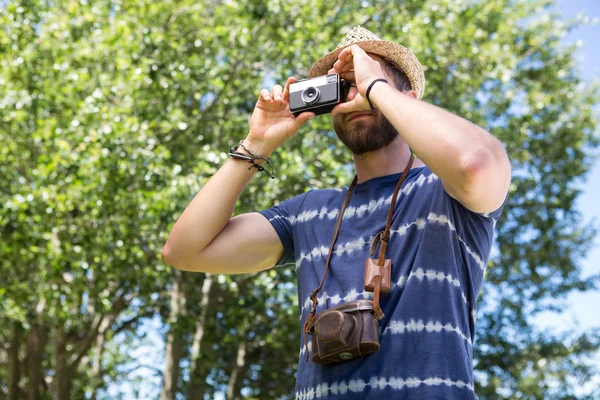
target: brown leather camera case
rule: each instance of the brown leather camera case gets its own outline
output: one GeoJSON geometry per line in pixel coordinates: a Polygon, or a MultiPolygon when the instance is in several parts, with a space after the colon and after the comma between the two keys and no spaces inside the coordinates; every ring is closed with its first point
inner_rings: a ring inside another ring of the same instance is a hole
{"type": "Polygon", "coordinates": [[[323,311],[316,315],[309,328],[312,336],[313,362],[320,364],[330,364],[339,363],[362,357],[376,351],[380,348],[379,339],[379,322],[373,314],[373,302],[369,300],[356,300],[323,311]]]}

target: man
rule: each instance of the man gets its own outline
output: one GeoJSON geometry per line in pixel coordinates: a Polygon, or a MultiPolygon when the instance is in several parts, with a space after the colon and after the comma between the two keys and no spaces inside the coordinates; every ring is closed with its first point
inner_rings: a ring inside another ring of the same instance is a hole
{"type": "MultiPolygon", "coordinates": [[[[358,180],[343,217],[323,288],[319,294],[316,313],[356,299],[372,299],[374,294],[364,289],[365,262],[372,242],[384,228],[394,189],[404,169],[407,173],[397,196],[385,258],[392,259],[391,290],[379,299],[384,316],[379,323],[380,351],[335,366],[305,362],[306,353],[315,349],[301,347],[295,396],[300,399],[475,398],[472,359],[475,330],[476,305],[492,243],[494,225],[501,212],[510,184],[510,164],[503,147],[490,133],[453,114],[420,100],[425,85],[421,64],[411,52],[398,44],[384,41],[362,27],[352,29],[338,48],[318,61],[311,70],[311,77],[336,72],[356,86],[350,88],[347,102],[338,105],[331,111],[334,129],[342,142],[353,152],[358,180]],[[418,157],[412,164],[411,149],[418,157]]],[[[257,170],[238,158],[228,160],[197,195],[174,226],[163,252],[164,261],[183,270],[217,273],[248,273],[295,261],[297,272],[301,327],[306,323],[311,310],[311,294],[321,281],[335,223],[349,188],[309,191],[265,211],[231,217],[238,196],[257,170]]],[[[306,111],[295,118],[288,110],[289,86],[296,78],[289,78],[284,88],[262,89],[251,119],[249,132],[237,152],[268,157],[315,114],[306,111]]],[[[250,162],[258,166],[264,161],[255,159],[250,162]]]]}

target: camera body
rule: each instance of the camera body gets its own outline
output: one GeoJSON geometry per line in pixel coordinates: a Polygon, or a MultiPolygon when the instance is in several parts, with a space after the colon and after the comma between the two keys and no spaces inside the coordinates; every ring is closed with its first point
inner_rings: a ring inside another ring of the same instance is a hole
{"type": "Polygon", "coordinates": [[[355,300],[323,311],[317,314],[309,327],[309,332],[312,336],[313,362],[320,364],[336,364],[363,357],[379,350],[380,346],[379,339],[379,321],[374,314],[373,302],[369,300],[355,300]]]}
{"type": "Polygon", "coordinates": [[[337,73],[334,73],[313,78],[309,78],[290,84],[289,91],[289,106],[290,112],[296,116],[305,111],[310,111],[318,115],[329,113],[338,104],[346,101],[347,94],[346,83],[337,73]]]}

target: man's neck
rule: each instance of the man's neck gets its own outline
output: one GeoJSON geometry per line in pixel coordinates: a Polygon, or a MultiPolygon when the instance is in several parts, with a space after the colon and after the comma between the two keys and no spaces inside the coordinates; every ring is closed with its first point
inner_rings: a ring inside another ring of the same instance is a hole
{"type": "MultiPolygon", "coordinates": [[[[405,169],[410,157],[410,150],[408,146],[399,135],[391,144],[386,147],[379,150],[361,155],[353,155],[358,177],[358,184],[374,178],[402,172],[405,169]]],[[[411,168],[423,167],[424,163],[416,157],[411,168]]]]}

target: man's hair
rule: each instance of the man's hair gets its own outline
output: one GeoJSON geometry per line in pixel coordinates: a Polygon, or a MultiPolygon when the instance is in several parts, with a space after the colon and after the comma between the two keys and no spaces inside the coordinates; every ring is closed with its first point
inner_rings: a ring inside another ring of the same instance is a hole
{"type": "Polygon", "coordinates": [[[389,61],[384,60],[384,65],[388,72],[391,76],[397,89],[401,91],[408,91],[412,89],[410,82],[407,77],[396,65],[389,61]]]}

